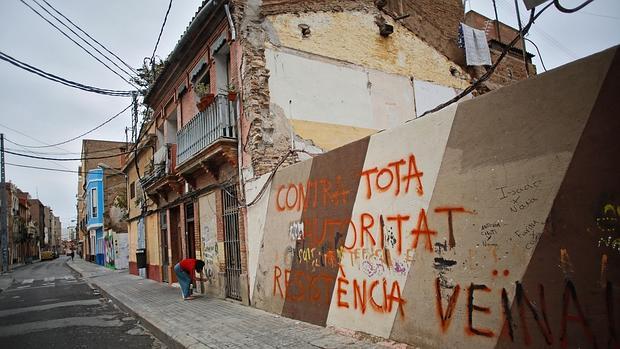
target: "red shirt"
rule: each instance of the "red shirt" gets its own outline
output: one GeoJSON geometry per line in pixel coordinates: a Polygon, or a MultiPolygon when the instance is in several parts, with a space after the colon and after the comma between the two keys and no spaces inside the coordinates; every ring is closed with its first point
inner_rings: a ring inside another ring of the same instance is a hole
{"type": "Polygon", "coordinates": [[[188,259],[184,259],[179,263],[181,268],[181,269],[188,273],[193,281],[195,281],[195,271],[196,259],[186,258],[188,259]]]}

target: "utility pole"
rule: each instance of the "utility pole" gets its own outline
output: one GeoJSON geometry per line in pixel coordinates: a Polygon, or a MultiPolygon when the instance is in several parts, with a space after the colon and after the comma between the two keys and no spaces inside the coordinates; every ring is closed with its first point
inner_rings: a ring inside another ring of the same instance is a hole
{"type": "Polygon", "coordinates": [[[2,272],[4,273],[8,272],[8,242],[7,240],[8,228],[7,213],[8,215],[7,206],[5,171],[4,142],[4,134],[0,132],[0,187],[1,185],[0,194],[0,227],[2,258],[2,272]]]}

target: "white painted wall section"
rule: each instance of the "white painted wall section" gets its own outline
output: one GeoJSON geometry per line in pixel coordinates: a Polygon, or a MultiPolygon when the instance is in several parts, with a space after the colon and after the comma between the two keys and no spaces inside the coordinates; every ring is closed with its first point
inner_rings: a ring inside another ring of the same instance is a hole
{"type": "Polygon", "coordinates": [[[292,119],[328,123],[372,129],[385,129],[394,127],[415,117],[413,86],[408,77],[385,73],[331,60],[317,56],[312,58],[268,48],[265,53],[268,68],[270,72],[269,86],[271,101],[283,110],[287,118],[292,119]]]}

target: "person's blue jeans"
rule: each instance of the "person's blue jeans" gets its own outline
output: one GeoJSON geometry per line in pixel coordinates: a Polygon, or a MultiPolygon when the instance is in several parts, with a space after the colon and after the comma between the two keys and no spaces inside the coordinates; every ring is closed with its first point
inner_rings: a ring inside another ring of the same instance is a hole
{"type": "Polygon", "coordinates": [[[177,263],[174,267],[174,271],[177,277],[182,292],[183,298],[186,298],[190,296],[190,287],[191,279],[189,275],[182,269],[179,263],[177,263]]]}

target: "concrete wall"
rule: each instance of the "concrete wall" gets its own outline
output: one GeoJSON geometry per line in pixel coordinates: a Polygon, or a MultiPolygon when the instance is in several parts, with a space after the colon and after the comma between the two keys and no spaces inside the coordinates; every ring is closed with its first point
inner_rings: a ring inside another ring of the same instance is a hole
{"type": "MultiPolygon", "coordinates": [[[[424,347],[617,347],[620,275],[618,211],[620,196],[617,134],[620,130],[617,93],[620,87],[620,55],[612,49],[553,71],[371,136],[276,172],[266,194],[248,212],[249,267],[253,306],[299,320],[358,331],[424,347]]],[[[248,188],[248,199],[252,199],[262,186],[248,188]]]]}

